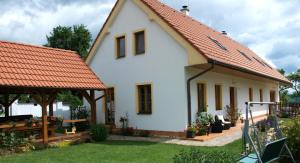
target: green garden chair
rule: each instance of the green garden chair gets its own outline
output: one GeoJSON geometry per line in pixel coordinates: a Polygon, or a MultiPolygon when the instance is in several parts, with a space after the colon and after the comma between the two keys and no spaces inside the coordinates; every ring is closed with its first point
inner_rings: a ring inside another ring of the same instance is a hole
{"type": "Polygon", "coordinates": [[[254,153],[250,153],[250,154],[246,156],[241,158],[238,162],[239,163],[269,163],[273,161],[278,160],[280,157],[281,152],[285,144],[286,138],[282,138],[267,144],[261,155],[262,156],[259,156],[254,153]]]}

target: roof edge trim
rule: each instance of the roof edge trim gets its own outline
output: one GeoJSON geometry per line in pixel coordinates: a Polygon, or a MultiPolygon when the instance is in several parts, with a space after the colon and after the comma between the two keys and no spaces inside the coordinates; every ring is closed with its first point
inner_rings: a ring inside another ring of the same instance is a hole
{"type": "Polygon", "coordinates": [[[250,74],[261,77],[277,81],[281,83],[287,84],[289,85],[292,83],[290,82],[286,82],[288,81],[281,80],[277,78],[270,77],[270,76],[259,73],[252,71],[249,70],[244,68],[235,66],[221,62],[215,60],[209,59],[208,62],[210,63],[214,63],[214,64],[228,68],[242,72],[250,74]]]}

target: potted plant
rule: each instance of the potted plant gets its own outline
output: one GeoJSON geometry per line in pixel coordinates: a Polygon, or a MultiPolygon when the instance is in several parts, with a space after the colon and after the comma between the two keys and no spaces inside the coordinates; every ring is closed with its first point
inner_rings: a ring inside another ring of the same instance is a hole
{"type": "Polygon", "coordinates": [[[231,123],[231,126],[234,126],[232,127],[236,126],[236,123],[239,118],[239,109],[235,108],[233,108],[227,105],[226,108],[227,117],[231,123]]]}
{"type": "Polygon", "coordinates": [[[35,117],[32,118],[27,120],[25,120],[25,123],[28,128],[29,127],[34,127],[32,128],[36,127],[39,127],[41,120],[39,118],[35,117]]]}
{"type": "Polygon", "coordinates": [[[197,131],[197,135],[200,135],[198,136],[204,135],[209,133],[210,124],[213,123],[214,123],[214,119],[212,115],[208,113],[204,112],[199,112],[198,114],[197,112],[196,125],[197,131]]]}
{"type": "Polygon", "coordinates": [[[194,138],[196,133],[196,128],[193,126],[191,126],[187,128],[186,133],[186,137],[189,138],[194,138]]]}

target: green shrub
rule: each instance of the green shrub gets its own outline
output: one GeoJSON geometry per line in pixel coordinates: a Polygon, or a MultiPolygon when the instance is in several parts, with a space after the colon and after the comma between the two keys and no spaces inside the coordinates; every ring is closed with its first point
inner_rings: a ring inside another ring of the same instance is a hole
{"type": "Polygon", "coordinates": [[[91,127],[91,138],[95,141],[103,141],[107,139],[108,135],[108,130],[104,124],[98,124],[91,127]]]}
{"type": "Polygon", "coordinates": [[[0,156],[7,155],[15,153],[21,153],[30,151],[35,150],[35,146],[31,143],[24,139],[20,134],[13,131],[8,131],[10,132],[4,132],[0,133],[0,156]]]}
{"type": "Polygon", "coordinates": [[[0,132],[0,147],[7,148],[12,148],[17,147],[26,143],[23,138],[22,138],[19,136],[14,132],[10,132],[6,133],[2,132],[1,134],[0,132]]]}
{"type": "Polygon", "coordinates": [[[287,124],[286,125],[283,130],[285,134],[287,137],[287,142],[288,146],[293,154],[294,157],[300,158],[300,124],[300,116],[293,118],[291,122],[287,124]]]}
{"type": "Polygon", "coordinates": [[[174,163],[227,163],[236,162],[238,154],[229,153],[225,151],[217,150],[219,151],[214,150],[210,151],[202,150],[193,148],[189,151],[182,151],[178,154],[173,157],[173,159],[174,163]]]}

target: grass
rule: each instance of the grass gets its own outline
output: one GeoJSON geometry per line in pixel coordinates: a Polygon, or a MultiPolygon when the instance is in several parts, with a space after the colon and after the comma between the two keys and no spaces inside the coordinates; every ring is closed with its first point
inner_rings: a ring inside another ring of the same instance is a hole
{"type": "Polygon", "coordinates": [[[292,124],[292,119],[290,118],[280,118],[279,121],[283,121],[283,125],[288,126],[292,124]]]}
{"type": "Polygon", "coordinates": [[[224,150],[232,152],[237,154],[237,157],[241,151],[241,140],[239,140],[222,147],[194,147],[178,145],[157,143],[143,142],[121,141],[106,141],[102,143],[88,143],[61,148],[52,148],[44,150],[31,152],[27,153],[8,156],[0,158],[0,162],[11,163],[24,163],[31,162],[29,163],[41,162],[45,163],[60,162],[69,162],[80,163],[86,162],[90,163],[99,162],[162,162],[172,162],[173,156],[182,150],[188,150],[191,148],[201,148],[204,150],[212,151],[217,150],[224,150]]]}

